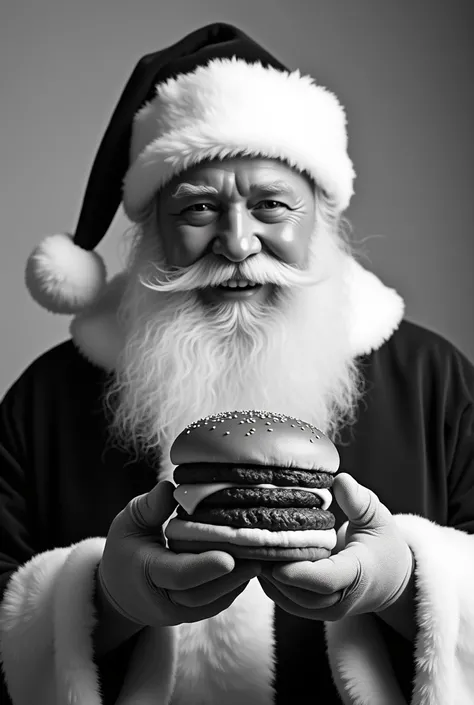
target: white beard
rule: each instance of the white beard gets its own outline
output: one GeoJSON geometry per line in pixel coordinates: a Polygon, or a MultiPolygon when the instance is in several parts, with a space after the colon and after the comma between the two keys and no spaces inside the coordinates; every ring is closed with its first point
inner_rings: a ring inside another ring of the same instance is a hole
{"type": "Polygon", "coordinates": [[[125,333],[125,344],[108,397],[114,412],[112,432],[121,444],[138,452],[155,453],[160,459],[159,479],[171,479],[174,468],[169,458],[169,451],[174,439],[186,425],[202,417],[222,411],[260,409],[293,416],[314,424],[335,441],[343,426],[353,422],[362,391],[362,380],[350,350],[348,326],[348,295],[345,277],[349,256],[341,240],[329,227],[319,226],[313,237],[308,270],[318,281],[316,285],[277,289],[277,301],[259,305],[248,302],[230,302],[211,307],[202,303],[195,290],[162,293],[143,285],[139,278],[150,276],[150,263],[164,265],[155,231],[153,238],[145,229],[138,243],[130,270],[130,281],[121,306],[121,317],[125,333]]]}

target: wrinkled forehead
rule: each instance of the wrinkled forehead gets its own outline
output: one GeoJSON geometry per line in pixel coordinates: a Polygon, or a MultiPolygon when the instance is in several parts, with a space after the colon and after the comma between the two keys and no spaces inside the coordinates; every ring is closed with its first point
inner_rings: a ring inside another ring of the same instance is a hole
{"type": "Polygon", "coordinates": [[[224,181],[237,180],[250,188],[260,188],[268,193],[279,192],[302,196],[315,195],[318,189],[317,185],[307,172],[302,171],[281,159],[240,154],[223,158],[206,159],[187,168],[176,175],[159,190],[157,195],[164,193],[168,194],[176,192],[184,185],[207,185],[211,187],[216,186],[224,181]]]}

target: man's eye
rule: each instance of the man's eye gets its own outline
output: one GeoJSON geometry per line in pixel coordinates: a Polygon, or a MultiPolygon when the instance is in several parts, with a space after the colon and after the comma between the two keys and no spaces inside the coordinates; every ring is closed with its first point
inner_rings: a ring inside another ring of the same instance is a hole
{"type": "Polygon", "coordinates": [[[286,204],[282,202],[275,200],[271,199],[267,199],[258,203],[256,206],[257,209],[272,210],[280,208],[287,208],[286,204]]]}
{"type": "Polygon", "coordinates": [[[204,203],[197,203],[191,205],[184,209],[183,213],[184,212],[204,213],[215,210],[214,204],[204,203]]]}

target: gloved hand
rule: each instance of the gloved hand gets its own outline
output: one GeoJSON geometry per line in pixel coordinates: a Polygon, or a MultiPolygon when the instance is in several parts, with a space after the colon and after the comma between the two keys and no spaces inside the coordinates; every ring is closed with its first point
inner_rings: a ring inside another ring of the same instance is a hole
{"type": "Polygon", "coordinates": [[[214,616],[227,608],[244,589],[249,580],[260,573],[259,561],[236,561],[228,554],[218,551],[211,551],[199,554],[175,554],[166,548],[162,527],[173,511],[176,505],[173,495],[174,485],[168,481],[159,482],[149,493],[134,498],[116,517],[112,523],[107,538],[103,555],[98,568],[97,579],[102,593],[118,612],[130,620],[143,626],[168,626],[199,621],[214,616]]]}
{"type": "Polygon", "coordinates": [[[306,561],[287,563],[268,569],[264,568],[259,580],[266,594],[283,609],[290,613],[307,618],[328,621],[335,621],[346,616],[381,611],[394,604],[403,593],[409,582],[414,568],[414,560],[410,549],[398,529],[392,515],[373,492],[358,483],[347,473],[342,473],[334,478],[333,493],[339,505],[349,519],[338,531],[337,554],[315,562],[306,561]]]}

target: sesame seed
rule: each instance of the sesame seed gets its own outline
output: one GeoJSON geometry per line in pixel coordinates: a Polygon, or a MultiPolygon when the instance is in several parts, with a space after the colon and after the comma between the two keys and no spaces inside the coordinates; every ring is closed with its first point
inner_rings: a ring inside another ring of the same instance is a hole
{"type": "Polygon", "coordinates": [[[268,428],[267,431],[269,432],[273,432],[274,429],[272,428],[268,428]]]}
{"type": "Polygon", "coordinates": [[[230,435],[230,431],[226,431],[224,434],[225,436],[230,435]]]}

